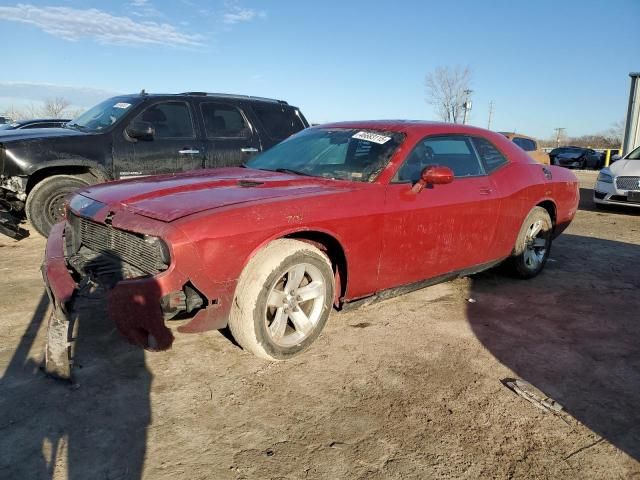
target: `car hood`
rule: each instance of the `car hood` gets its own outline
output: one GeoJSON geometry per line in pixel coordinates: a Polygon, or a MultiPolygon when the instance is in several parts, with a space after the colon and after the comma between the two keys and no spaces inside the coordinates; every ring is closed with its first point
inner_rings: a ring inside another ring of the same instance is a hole
{"type": "Polygon", "coordinates": [[[27,129],[5,130],[0,130],[0,143],[4,144],[8,142],[15,141],[33,140],[36,139],[80,136],[84,136],[89,134],[68,128],[41,128],[39,129],[27,129]]]}
{"type": "Polygon", "coordinates": [[[89,187],[79,192],[82,196],[91,198],[114,209],[118,206],[126,208],[138,214],[161,221],[170,222],[186,216],[208,210],[250,202],[263,201],[286,197],[296,197],[334,193],[356,187],[355,183],[243,168],[221,168],[185,174],[160,176],[110,183],[89,187]]]}
{"type": "Polygon", "coordinates": [[[617,176],[623,175],[626,176],[640,176],[640,160],[620,159],[613,163],[609,166],[609,170],[617,176]]]}

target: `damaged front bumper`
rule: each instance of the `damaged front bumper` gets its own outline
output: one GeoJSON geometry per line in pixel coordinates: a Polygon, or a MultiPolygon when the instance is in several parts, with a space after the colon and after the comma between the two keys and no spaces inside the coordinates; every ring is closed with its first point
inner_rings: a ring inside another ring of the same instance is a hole
{"type": "Polygon", "coordinates": [[[150,350],[165,350],[171,347],[175,336],[166,324],[175,323],[179,332],[192,333],[223,328],[227,326],[227,314],[235,285],[229,282],[217,284],[213,296],[210,287],[206,291],[196,288],[198,274],[194,280],[173,266],[159,275],[125,279],[113,283],[101,284],[101,279],[82,275],[73,268],[65,254],[65,221],[54,226],[48,238],[42,272],[43,278],[52,306],[45,358],[45,370],[49,375],[70,380],[73,360],[74,329],[76,321],[82,322],[77,303],[83,299],[79,293],[91,283],[97,282],[104,291],[106,309],[109,320],[115,324],[119,332],[130,342],[150,350]]]}

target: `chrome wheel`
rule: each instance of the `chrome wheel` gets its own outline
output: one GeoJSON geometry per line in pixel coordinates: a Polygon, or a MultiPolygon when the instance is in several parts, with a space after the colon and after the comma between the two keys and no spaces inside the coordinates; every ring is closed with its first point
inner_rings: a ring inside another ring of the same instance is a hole
{"type": "Polygon", "coordinates": [[[265,316],[268,335],[273,342],[279,346],[286,347],[297,345],[310,335],[318,324],[321,318],[327,294],[327,286],[320,270],[313,265],[306,263],[301,263],[295,265],[285,272],[272,286],[268,295],[265,316]]]}
{"type": "Polygon", "coordinates": [[[538,269],[543,262],[547,253],[548,243],[550,232],[543,230],[544,225],[542,220],[538,220],[532,224],[527,231],[525,239],[524,262],[526,267],[532,270],[538,269]]]}

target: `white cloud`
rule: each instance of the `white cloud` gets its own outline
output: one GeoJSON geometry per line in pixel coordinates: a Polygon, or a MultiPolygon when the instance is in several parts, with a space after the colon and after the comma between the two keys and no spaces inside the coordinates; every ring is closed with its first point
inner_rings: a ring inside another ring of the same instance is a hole
{"type": "Polygon", "coordinates": [[[256,9],[245,8],[238,6],[235,2],[226,2],[226,10],[223,16],[223,23],[231,25],[243,22],[249,22],[259,17],[264,17],[266,16],[265,12],[254,10],[256,9]]]}
{"type": "MultiPolygon", "coordinates": [[[[128,17],[112,15],[106,12],[96,9],[80,9],[65,7],[42,7],[26,4],[18,4],[14,6],[0,6],[0,19],[33,25],[47,33],[60,38],[71,41],[76,41],[86,38],[90,38],[104,44],[151,44],[173,46],[194,46],[201,45],[202,36],[182,33],[172,25],[165,23],[159,23],[150,21],[138,22],[128,17]]],[[[149,6],[148,2],[143,0],[137,0],[138,6],[149,6]]]]}

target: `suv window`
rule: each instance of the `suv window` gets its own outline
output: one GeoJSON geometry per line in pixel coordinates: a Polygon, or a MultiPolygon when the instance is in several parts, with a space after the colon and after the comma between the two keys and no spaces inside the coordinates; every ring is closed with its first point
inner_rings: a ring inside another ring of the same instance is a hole
{"type": "Polygon", "coordinates": [[[281,140],[286,138],[299,131],[305,128],[304,124],[293,108],[285,106],[281,104],[273,103],[256,103],[252,105],[253,110],[267,132],[272,138],[281,140]]]}
{"type": "Polygon", "coordinates": [[[134,121],[142,121],[151,123],[155,130],[155,138],[193,138],[195,135],[192,121],[188,105],[183,102],[172,101],[172,102],[161,103],[150,106],[136,117],[134,121]]]}
{"type": "Polygon", "coordinates": [[[536,143],[532,140],[527,138],[518,137],[514,137],[513,142],[524,150],[527,151],[536,151],[537,147],[536,143]]]}
{"type": "Polygon", "coordinates": [[[484,163],[487,174],[492,172],[501,166],[507,163],[507,159],[491,142],[484,138],[480,137],[473,137],[474,144],[479,155],[484,163]]]}
{"type": "Polygon", "coordinates": [[[407,181],[416,182],[419,178],[421,172],[427,165],[442,165],[451,168],[454,173],[455,177],[465,177],[483,175],[484,171],[471,143],[471,139],[464,136],[445,136],[443,137],[429,137],[418,143],[407,157],[397,173],[396,181],[407,181]]]}
{"type": "Polygon", "coordinates": [[[243,138],[248,136],[249,130],[242,113],[234,106],[216,103],[204,103],[200,105],[204,121],[207,138],[243,138]]]}

